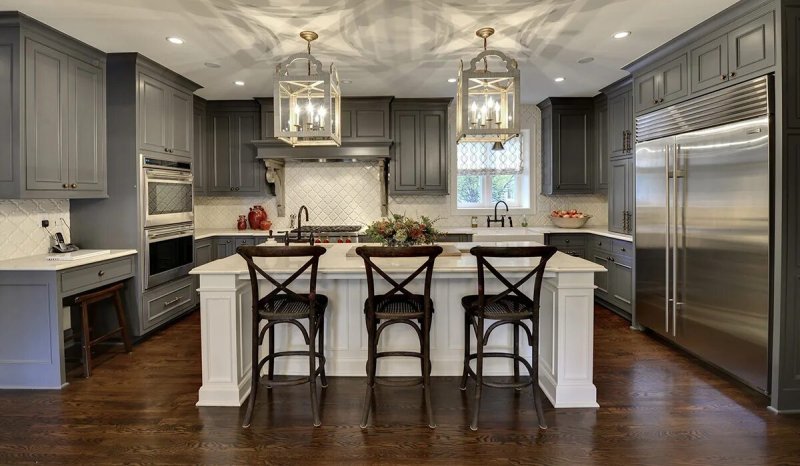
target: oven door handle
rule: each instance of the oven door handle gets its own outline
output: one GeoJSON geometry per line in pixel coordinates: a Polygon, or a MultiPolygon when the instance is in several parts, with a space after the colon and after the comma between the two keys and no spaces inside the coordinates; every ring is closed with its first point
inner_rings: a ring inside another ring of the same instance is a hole
{"type": "Polygon", "coordinates": [[[150,242],[157,239],[161,240],[182,238],[183,237],[191,236],[194,234],[193,230],[186,230],[182,231],[176,232],[175,231],[159,233],[154,234],[148,233],[147,238],[148,242],[150,242]]]}
{"type": "Polygon", "coordinates": [[[190,183],[193,181],[193,175],[189,172],[180,172],[148,168],[145,170],[145,174],[148,181],[171,180],[178,181],[182,181],[190,183]]]}

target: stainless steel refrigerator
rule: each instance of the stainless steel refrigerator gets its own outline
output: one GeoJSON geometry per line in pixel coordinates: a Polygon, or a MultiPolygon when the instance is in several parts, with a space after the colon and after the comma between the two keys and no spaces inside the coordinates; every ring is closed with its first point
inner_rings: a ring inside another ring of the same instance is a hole
{"type": "Polygon", "coordinates": [[[763,77],[636,118],[635,187],[636,306],[635,317],[638,323],[664,336],[698,357],[725,371],[761,392],[769,393],[770,253],[771,200],[770,169],[770,77],[763,77]]]}

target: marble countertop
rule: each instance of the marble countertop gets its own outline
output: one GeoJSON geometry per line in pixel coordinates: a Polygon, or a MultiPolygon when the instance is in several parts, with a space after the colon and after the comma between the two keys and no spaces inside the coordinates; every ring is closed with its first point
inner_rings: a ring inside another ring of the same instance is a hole
{"type": "MultiPolygon", "coordinates": [[[[552,226],[534,226],[530,227],[496,227],[492,228],[482,227],[475,228],[465,227],[443,227],[439,228],[443,233],[456,234],[469,234],[485,236],[515,236],[553,234],[593,234],[620,240],[631,241],[633,236],[610,232],[606,226],[598,226],[576,229],[565,229],[552,226]]],[[[267,236],[269,232],[261,230],[213,229],[195,229],[195,240],[218,236],[239,236],[246,237],[267,236]]],[[[274,235],[283,234],[284,230],[273,230],[274,235]]]]}
{"type": "MultiPolygon", "coordinates": [[[[358,245],[340,244],[332,244],[324,246],[329,250],[320,258],[319,273],[322,277],[327,274],[343,274],[364,275],[364,263],[360,257],[347,257],[347,251],[358,245]]],[[[583,272],[606,272],[605,268],[592,262],[558,252],[548,263],[546,271],[550,273],[583,272]]],[[[236,275],[249,273],[245,262],[238,254],[194,268],[189,274],[198,275],[236,275]]],[[[444,274],[475,273],[477,265],[475,257],[467,253],[454,257],[440,257],[436,260],[434,277],[444,274]]],[[[273,273],[292,273],[306,262],[307,258],[284,258],[263,258],[255,261],[259,266],[273,273]]],[[[389,273],[395,272],[401,273],[414,271],[422,263],[421,259],[403,258],[381,258],[374,261],[389,273]]],[[[539,263],[538,259],[518,258],[510,259],[492,259],[492,263],[500,272],[528,272],[539,263]]],[[[508,242],[454,243],[461,251],[468,251],[471,247],[479,245],[486,246],[537,246],[541,243],[528,242],[508,242]]]]}
{"type": "Polygon", "coordinates": [[[90,257],[83,259],[71,261],[47,261],[48,254],[43,254],[0,261],[0,272],[21,271],[50,271],[54,272],[101,262],[118,258],[137,254],[137,251],[133,249],[126,249],[122,250],[110,250],[110,253],[90,257]]]}

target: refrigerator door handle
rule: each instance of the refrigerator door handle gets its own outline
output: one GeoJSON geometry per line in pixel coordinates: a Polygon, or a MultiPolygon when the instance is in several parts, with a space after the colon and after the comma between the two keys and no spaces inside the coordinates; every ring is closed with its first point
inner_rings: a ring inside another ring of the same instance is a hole
{"type": "Polygon", "coordinates": [[[670,214],[673,216],[672,227],[672,297],[672,332],[673,336],[677,336],[676,326],[677,320],[678,298],[677,289],[678,291],[678,251],[679,247],[678,210],[679,209],[678,202],[679,198],[678,187],[678,180],[682,175],[679,170],[680,166],[679,160],[680,158],[680,145],[673,146],[673,165],[674,163],[672,182],[672,192],[673,200],[670,214]]]}
{"type": "Polygon", "coordinates": [[[671,284],[670,275],[670,251],[672,247],[671,228],[671,203],[670,182],[671,174],[670,151],[671,145],[665,146],[665,174],[664,178],[665,182],[666,206],[665,239],[666,239],[665,256],[665,304],[664,308],[665,324],[665,333],[670,334],[670,311],[673,301],[670,297],[671,284]]]}

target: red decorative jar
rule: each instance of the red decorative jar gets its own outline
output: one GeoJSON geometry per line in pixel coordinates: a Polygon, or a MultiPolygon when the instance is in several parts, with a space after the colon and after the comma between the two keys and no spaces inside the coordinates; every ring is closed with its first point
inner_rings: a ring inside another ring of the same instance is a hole
{"type": "Polygon", "coordinates": [[[248,226],[247,216],[243,215],[239,215],[237,223],[237,229],[240,230],[246,230],[248,226]]]}
{"type": "Polygon", "coordinates": [[[264,208],[259,205],[251,207],[248,217],[249,224],[251,229],[260,229],[261,223],[262,221],[267,220],[267,214],[264,208]]]}

